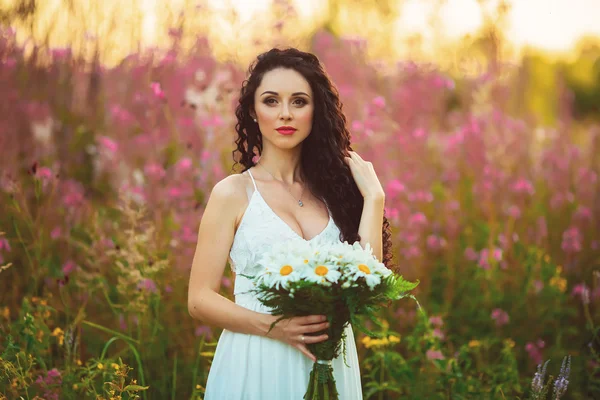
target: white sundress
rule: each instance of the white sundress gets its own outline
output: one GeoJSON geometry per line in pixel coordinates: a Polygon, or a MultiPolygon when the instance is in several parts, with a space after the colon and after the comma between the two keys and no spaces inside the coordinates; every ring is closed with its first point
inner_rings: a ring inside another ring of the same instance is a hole
{"type": "MultiPolygon", "coordinates": [[[[296,348],[277,340],[261,336],[239,333],[223,330],[219,338],[207,380],[204,400],[302,400],[306,391],[313,362],[296,348]]],[[[260,254],[268,251],[271,245],[279,241],[303,239],[269,207],[259,192],[251,172],[247,170],[255,189],[249,196],[249,203],[236,232],[230,252],[232,270],[236,273],[234,289],[235,303],[256,312],[269,313],[269,309],[264,306],[250,293],[244,293],[253,287],[251,281],[238,274],[242,273],[252,276],[256,271],[254,265],[260,254]]],[[[363,400],[358,357],[352,328],[349,323],[346,328],[346,366],[342,354],[332,362],[332,366],[340,400],[363,400]]],[[[308,241],[318,240],[334,243],[339,242],[340,231],[330,214],[328,225],[318,235],[308,241]]]]}

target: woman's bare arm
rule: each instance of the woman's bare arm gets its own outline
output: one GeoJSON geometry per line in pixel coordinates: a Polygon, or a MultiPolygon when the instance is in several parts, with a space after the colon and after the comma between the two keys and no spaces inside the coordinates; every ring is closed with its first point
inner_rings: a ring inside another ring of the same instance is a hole
{"type": "Polygon", "coordinates": [[[237,175],[231,175],[216,184],[212,191],[200,224],[197,244],[191,269],[188,296],[188,311],[191,316],[208,324],[229,330],[233,332],[265,336],[269,328],[270,320],[268,315],[252,311],[236,304],[230,300],[219,294],[220,285],[235,232],[236,217],[246,200],[246,195],[240,182],[241,176],[237,175]]]}
{"type": "Polygon", "coordinates": [[[360,244],[364,248],[368,242],[373,250],[373,254],[380,262],[383,258],[383,237],[382,232],[384,211],[385,197],[383,196],[372,197],[364,198],[364,203],[358,232],[361,238],[360,244]]]}

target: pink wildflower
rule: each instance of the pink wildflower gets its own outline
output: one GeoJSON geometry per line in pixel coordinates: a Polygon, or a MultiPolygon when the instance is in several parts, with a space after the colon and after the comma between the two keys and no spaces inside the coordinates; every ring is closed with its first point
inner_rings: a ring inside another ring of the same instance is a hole
{"type": "Polygon", "coordinates": [[[118,148],[118,144],[112,139],[108,137],[104,136],[99,136],[98,141],[100,146],[111,154],[113,154],[117,152],[118,148]]]}
{"type": "Polygon", "coordinates": [[[63,272],[65,276],[67,276],[72,272],[76,270],[77,266],[73,261],[70,260],[66,262],[65,263],[62,268],[62,272],[63,272]]]}
{"type": "Polygon", "coordinates": [[[154,162],[150,162],[144,166],[144,173],[151,179],[155,180],[159,180],[163,178],[166,174],[166,172],[164,168],[158,163],[154,162]]]}
{"type": "Polygon", "coordinates": [[[160,83],[156,82],[152,82],[154,83],[151,83],[151,88],[155,96],[159,99],[163,99],[166,97],[165,94],[162,89],[160,83]]]}
{"type": "Polygon", "coordinates": [[[386,189],[386,193],[392,198],[405,191],[405,186],[399,180],[395,179],[394,179],[387,184],[386,189]]]}
{"type": "Polygon", "coordinates": [[[491,314],[491,318],[494,319],[497,327],[500,327],[507,324],[509,321],[509,316],[504,310],[497,308],[493,310],[491,314]]]}
{"type": "Polygon", "coordinates": [[[433,350],[431,349],[426,352],[426,356],[428,360],[444,360],[445,358],[441,351],[439,350],[433,350]]]}
{"type": "Polygon", "coordinates": [[[379,108],[385,108],[386,103],[385,98],[381,96],[376,96],[372,101],[373,105],[374,105],[379,108]]]}

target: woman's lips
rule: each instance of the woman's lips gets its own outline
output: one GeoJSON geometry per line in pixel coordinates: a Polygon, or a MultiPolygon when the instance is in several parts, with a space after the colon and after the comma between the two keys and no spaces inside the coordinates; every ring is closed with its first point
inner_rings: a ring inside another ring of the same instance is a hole
{"type": "Polygon", "coordinates": [[[278,132],[283,135],[291,135],[297,130],[293,129],[277,129],[278,132]]]}

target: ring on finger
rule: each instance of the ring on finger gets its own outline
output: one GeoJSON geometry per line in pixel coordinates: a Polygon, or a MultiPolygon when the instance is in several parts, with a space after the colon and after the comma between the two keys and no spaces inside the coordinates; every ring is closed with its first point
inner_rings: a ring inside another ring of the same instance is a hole
{"type": "Polygon", "coordinates": [[[304,344],[305,343],[305,339],[304,335],[301,335],[301,340],[304,344]]]}

